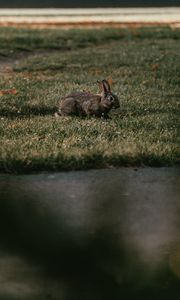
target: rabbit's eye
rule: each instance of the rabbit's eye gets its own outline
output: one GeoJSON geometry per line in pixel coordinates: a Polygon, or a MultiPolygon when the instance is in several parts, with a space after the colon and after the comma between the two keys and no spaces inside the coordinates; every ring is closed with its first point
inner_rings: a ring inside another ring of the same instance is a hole
{"type": "Polygon", "coordinates": [[[108,98],[110,102],[113,102],[114,101],[114,97],[110,95],[108,98]]]}

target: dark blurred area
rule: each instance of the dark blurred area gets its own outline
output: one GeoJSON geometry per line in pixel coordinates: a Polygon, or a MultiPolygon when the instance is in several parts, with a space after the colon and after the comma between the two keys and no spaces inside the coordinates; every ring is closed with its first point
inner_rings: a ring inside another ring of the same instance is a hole
{"type": "Polygon", "coordinates": [[[177,169],[161,169],[157,172],[150,169],[146,170],[113,170],[78,172],[16,176],[0,175],[0,300],[118,300],[122,299],[129,300],[179,300],[180,290],[180,234],[179,213],[180,209],[179,198],[179,173],[177,169]]]}
{"type": "Polygon", "coordinates": [[[3,8],[41,8],[45,7],[48,8],[52,7],[63,8],[78,8],[105,7],[167,7],[180,6],[180,1],[178,0],[145,0],[147,1],[141,0],[93,0],[89,1],[77,0],[71,0],[67,1],[61,0],[45,0],[41,1],[31,0],[1,0],[0,3],[0,7],[3,8]]]}

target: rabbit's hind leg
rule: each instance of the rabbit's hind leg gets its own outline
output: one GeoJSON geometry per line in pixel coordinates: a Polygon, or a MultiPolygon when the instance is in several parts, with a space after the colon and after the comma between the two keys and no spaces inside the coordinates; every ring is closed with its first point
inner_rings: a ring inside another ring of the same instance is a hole
{"type": "Polygon", "coordinates": [[[67,98],[61,103],[60,108],[59,110],[62,116],[68,116],[77,115],[79,114],[76,100],[74,98],[70,97],[71,98],[67,98]]]}

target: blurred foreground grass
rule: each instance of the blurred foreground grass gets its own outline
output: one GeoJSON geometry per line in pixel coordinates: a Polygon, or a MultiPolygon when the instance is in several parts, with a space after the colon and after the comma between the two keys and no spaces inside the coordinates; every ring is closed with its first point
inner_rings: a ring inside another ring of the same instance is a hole
{"type": "Polygon", "coordinates": [[[0,171],[7,172],[23,172],[49,170],[62,170],[95,168],[117,166],[137,166],[141,165],[156,166],[163,166],[178,164],[179,160],[178,128],[179,122],[180,76],[180,29],[172,30],[168,28],[153,28],[126,30],[121,29],[63,30],[36,30],[5,28],[0,28],[0,90],[17,89],[17,94],[0,94],[0,171]],[[112,90],[120,96],[121,108],[111,112],[111,120],[105,120],[93,118],[88,119],[66,117],[57,119],[53,116],[60,98],[73,90],[89,90],[97,93],[96,79],[108,78],[112,83],[112,90]]]}

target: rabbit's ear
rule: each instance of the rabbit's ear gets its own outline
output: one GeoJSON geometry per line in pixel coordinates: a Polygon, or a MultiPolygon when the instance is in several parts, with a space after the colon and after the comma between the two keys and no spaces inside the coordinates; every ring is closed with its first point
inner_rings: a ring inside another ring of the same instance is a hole
{"type": "Polygon", "coordinates": [[[106,80],[102,80],[102,84],[104,93],[108,93],[112,91],[111,90],[109,82],[106,80]]]}
{"type": "Polygon", "coordinates": [[[98,81],[100,80],[97,81],[97,82],[101,91],[102,92],[106,94],[106,93],[111,92],[111,89],[109,84],[107,80],[98,81]]]}

